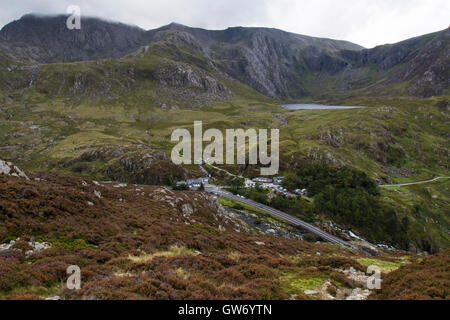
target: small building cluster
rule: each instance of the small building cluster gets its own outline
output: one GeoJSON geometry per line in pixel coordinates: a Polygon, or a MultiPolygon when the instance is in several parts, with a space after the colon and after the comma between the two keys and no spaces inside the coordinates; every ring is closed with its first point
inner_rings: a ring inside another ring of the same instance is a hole
{"type": "Polygon", "coordinates": [[[273,178],[273,179],[265,177],[257,177],[252,179],[252,181],[256,183],[267,184],[272,183],[270,184],[275,184],[277,185],[282,183],[285,178],[284,176],[280,176],[273,178]]]}
{"type": "Polygon", "coordinates": [[[275,193],[289,197],[295,197],[298,195],[307,195],[306,189],[302,190],[299,190],[299,192],[291,192],[281,186],[282,183],[285,178],[284,176],[279,176],[272,179],[264,177],[258,177],[251,180],[247,179],[245,181],[245,188],[254,188],[257,184],[264,188],[272,189],[275,193]]]}
{"type": "Polygon", "coordinates": [[[256,183],[265,184],[271,183],[274,181],[270,178],[262,177],[256,177],[258,178],[253,178],[252,181],[256,183]]]}
{"type": "Polygon", "coordinates": [[[296,194],[294,194],[290,192],[286,189],[279,185],[274,185],[272,188],[273,191],[278,194],[283,195],[289,198],[296,197],[296,194]]]}
{"type": "Polygon", "coordinates": [[[256,182],[253,181],[249,179],[245,179],[245,188],[252,188],[256,187],[256,182]]]}
{"type": "Polygon", "coordinates": [[[284,176],[278,176],[280,177],[275,177],[273,180],[274,184],[281,184],[285,178],[284,176]]]}
{"type": "Polygon", "coordinates": [[[294,190],[294,193],[298,195],[307,196],[308,196],[308,194],[307,189],[298,189],[294,190]]]}
{"type": "Polygon", "coordinates": [[[177,187],[184,186],[192,190],[197,190],[201,188],[201,186],[206,184],[209,182],[209,178],[201,178],[197,179],[189,179],[185,181],[180,181],[176,183],[177,187]]]}

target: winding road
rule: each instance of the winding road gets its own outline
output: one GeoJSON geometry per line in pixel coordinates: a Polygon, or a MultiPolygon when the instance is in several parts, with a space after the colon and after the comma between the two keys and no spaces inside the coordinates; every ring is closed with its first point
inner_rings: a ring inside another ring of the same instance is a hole
{"type": "Polygon", "coordinates": [[[446,179],[450,178],[450,177],[436,177],[436,178],[424,181],[408,183],[401,184],[385,185],[379,185],[379,187],[398,187],[414,185],[429,183],[431,183],[437,181],[441,179],[446,179]]]}
{"type": "MultiPolygon", "coordinates": [[[[241,202],[275,216],[281,219],[291,223],[297,226],[299,226],[321,238],[332,243],[342,245],[354,249],[359,249],[359,248],[314,226],[306,222],[283,212],[249,199],[237,196],[229,192],[224,191],[218,186],[208,184],[204,186],[206,191],[217,195],[220,197],[227,198],[232,200],[241,202]]],[[[378,187],[398,187],[430,183],[443,179],[450,178],[450,177],[436,177],[436,178],[424,181],[400,184],[386,185],[381,185],[378,187]]],[[[225,172],[234,177],[234,175],[225,170],[215,167],[214,168],[225,172]]],[[[203,172],[207,173],[204,167],[200,166],[203,172]]]]}
{"type": "Polygon", "coordinates": [[[357,247],[320,229],[310,224],[292,216],[283,212],[257,202],[244,198],[239,197],[231,193],[221,190],[219,187],[211,185],[205,186],[207,191],[217,195],[220,197],[227,198],[232,200],[241,202],[246,204],[278,217],[279,218],[301,227],[308,231],[325,240],[330,242],[348,247],[353,249],[357,249],[357,247]]]}
{"type": "MultiPolygon", "coordinates": [[[[243,197],[239,197],[229,192],[223,191],[220,187],[210,184],[205,184],[205,191],[214,194],[218,195],[220,197],[227,198],[232,200],[241,202],[270,214],[276,216],[281,219],[291,223],[302,228],[323,239],[332,243],[342,245],[354,249],[360,249],[355,246],[318,228],[308,223],[297,218],[268,206],[262,204],[243,197]]],[[[227,171],[216,167],[212,166],[214,168],[225,172],[232,176],[236,176],[227,171]]],[[[203,172],[208,172],[201,164],[200,166],[203,172]]]]}

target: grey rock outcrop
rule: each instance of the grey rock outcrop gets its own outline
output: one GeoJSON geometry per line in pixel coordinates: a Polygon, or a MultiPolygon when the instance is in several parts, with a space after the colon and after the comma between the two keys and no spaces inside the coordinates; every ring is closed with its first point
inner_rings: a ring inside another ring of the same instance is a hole
{"type": "Polygon", "coordinates": [[[3,160],[0,160],[0,174],[4,174],[12,176],[20,177],[29,180],[28,176],[21,170],[16,166],[10,162],[7,162],[3,160]]]}
{"type": "Polygon", "coordinates": [[[155,77],[162,85],[180,89],[189,89],[211,94],[215,98],[226,98],[231,96],[231,92],[224,84],[200,70],[196,70],[187,64],[167,61],[167,63],[159,67],[156,73],[155,77]]]}

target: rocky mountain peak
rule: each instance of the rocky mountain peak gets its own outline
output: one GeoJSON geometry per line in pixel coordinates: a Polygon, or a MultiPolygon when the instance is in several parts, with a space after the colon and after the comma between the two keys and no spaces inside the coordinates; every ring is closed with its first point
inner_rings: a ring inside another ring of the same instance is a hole
{"type": "Polygon", "coordinates": [[[81,30],[69,30],[66,25],[67,15],[57,15],[53,16],[33,14],[28,14],[17,20],[5,25],[0,32],[0,37],[10,44],[24,44],[41,49],[37,58],[39,62],[58,62],[91,60],[103,58],[119,58],[136,50],[141,44],[141,39],[145,31],[135,26],[101,20],[97,18],[85,17],[81,19],[81,30]]]}

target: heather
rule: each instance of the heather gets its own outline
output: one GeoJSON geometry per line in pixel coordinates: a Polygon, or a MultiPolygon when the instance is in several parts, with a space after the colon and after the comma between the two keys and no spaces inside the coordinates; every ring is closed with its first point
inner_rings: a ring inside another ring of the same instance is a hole
{"type": "MultiPolygon", "coordinates": [[[[349,258],[325,258],[340,250],[320,245],[248,233],[243,225],[220,212],[215,202],[210,200],[206,194],[187,191],[171,191],[158,187],[129,185],[120,187],[113,183],[97,183],[90,180],[55,174],[39,173],[32,175],[32,181],[0,175],[0,212],[1,216],[0,237],[2,243],[17,238],[49,242],[52,248],[27,256],[18,248],[2,252],[0,259],[0,290],[2,298],[26,298],[25,293],[33,293],[35,298],[43,298],[55,293],[67,299],[85,299],[89,298],[108,299],[286,299],[290,297],[281,288],[280,278],[286,273],[294,273],[306,267],[311,275],[327,273],[327,277],[338,279],[343,277],[328,263],[333,260],[338,265],[360,265],[349,258]],[[82,271],[82,290],[70,291],[64,288],[63,284],[67,278],[66,269],[70,265],[78,265],[82,271]],[[289,257],[302,256],[301,263],[289,257]]],[[[354,283],[346,282],[346,286],[353,287],[354,283]]],[[[344,251],[343,256],[354,254],[344,251]]]]}

